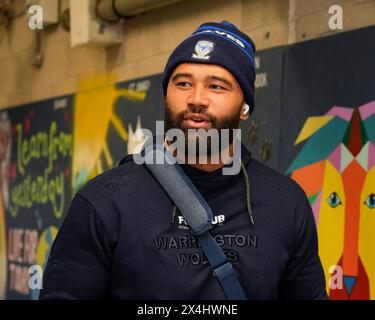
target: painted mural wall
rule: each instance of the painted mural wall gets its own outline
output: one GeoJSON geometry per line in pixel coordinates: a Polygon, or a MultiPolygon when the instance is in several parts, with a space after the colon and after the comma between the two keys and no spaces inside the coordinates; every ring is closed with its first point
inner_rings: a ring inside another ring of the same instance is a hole
{"type": "MultiPolygon", "coordinates": [[[[309,197],[318,228],[319,248],[327,280],[327,289],[332,299],[375,299],[375,165],[375,45],[372,40],[375,36],[375,28],[367,28],[287,47],[279,47],[257,53],[256,106],[254,114],[242,126],[242,140],[252,153],[253,157],[290,176],[302,186],[309,197]],[[343,285],[336,281],[341,269],[343,285]],[[331,289],[330,280],[335,288],[331,289]]],[[[37,299],[39,291],[29,284],[34,271],[29,268],[34,265],[45,267],[51,246],[75,192],[94,176],[117,165],[123,156],[133,152],[143,137],[135,134],[136,128],[146,128],[155,133],[155,121],[164,119],[164,99],[161,88],[161,74],[125,82],[117,82],[114,75],[93,75],[80,82],[77,93],[0,111],[0,299],[37,299]]]]}
{"type": "Polygon", "coordinates": [[[374,165],[375,149],[375,42],[375,27],[367,28],[307,42],[285,48],[284,63],[282,108],[280,134],[280,147],[284,150],[280,153],[279,169],[293,178],[302,186],[310,200],[318,229],[319,251],[327,280],[327,290],[331,299],[375,299],[375,169],[374,165]]]}
{"type": "Polygon", "coordinates": [[[1,173],[0,212],[0,293],[2,298],[9,296],[16,298],[25,295],[34,296],[37,292],[30,290],[28,285],[29,275],[29,267],[33,265],[44,266],[48,257],[48,252],[64,214],[66,206],[71,198],[70,180],[71,174],[72,144],[72,97],[61,97],[60,99],[44,101],[37,104],[23,106],[14,110],[0,112],[1,123],[0,127],[1,145],[0,157],[1,173]]]}

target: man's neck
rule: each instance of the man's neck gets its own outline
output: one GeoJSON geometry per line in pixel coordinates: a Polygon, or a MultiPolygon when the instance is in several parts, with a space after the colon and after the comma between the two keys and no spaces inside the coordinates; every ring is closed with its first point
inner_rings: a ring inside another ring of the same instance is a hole
{"type": "MultiPolygon", "coordinates": [[[[187,154],[184,159],[183,163],[190,165],[192,167],[205,172],[212,172],[222,168],[226,164],[232,159],[233,155],[233,144],[229,144],[225,149],[221,151],[221,153],[218,158],[219,158],[219,162],[215,161],[216,162],[212,164],[213,160],[211,156],[207,156],[207,163],[200,163],[199,160],[199,156],[195,156],[188,158],[187,154]]],[[[175,149],[174,156],[176,156],[176,151],[175,149]]]]}
{"type": "Polygon", "coordinates": [[[222,168],[224,165],[225,164],[221,162],[218,164],[213,164],[209,163],[205,164],[193,163],[186,163],[189,165],[194,168],[198,169],[205,172],[212,172],[222,168]]]}

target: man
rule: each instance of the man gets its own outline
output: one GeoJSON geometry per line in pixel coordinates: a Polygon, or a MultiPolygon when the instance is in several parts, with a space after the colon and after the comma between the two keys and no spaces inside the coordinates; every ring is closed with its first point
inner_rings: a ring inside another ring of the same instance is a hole
{"type": "MultiPolygon", "coordinates": [[[[126,156],[119,166],[100,175],[92,180],[76,194],[52,248],[45,274],[41,299],[225,299],[226,297],[205,256],[181,214],[146,166],[135,163],[133,156],[126,156]]],[[[251,158],[250,152],[242,145],[240,157],[241,169],[237,174],[223,175],[221,170],[229,164],[221,158],[218,164],[210,160],[213,154],[209,147],[207,163],[186,163],[180,165],[211,208],[214,216],[211,234],[235,269],[247,299],[326,299],[324,273],[318,256],[317,233],[311,208],[304,192],[295,182],[251,158]]],[[[166,129],[179,128],[185,133],[192,129],[237,129],[241,120],[246,120],[254,109],[255,47],[250,38],[227,21],[219,23],[205,23],[175,49],[168,61],[164,72],[163,87],[166,98],[166,129]]],[[[227,146],[233,155],[233,136],[227,146]]],[[[199,134],[192,139],[201,140],[199,134]]],[[[165,147],[170,147],[170,140],[165,147]]]]}

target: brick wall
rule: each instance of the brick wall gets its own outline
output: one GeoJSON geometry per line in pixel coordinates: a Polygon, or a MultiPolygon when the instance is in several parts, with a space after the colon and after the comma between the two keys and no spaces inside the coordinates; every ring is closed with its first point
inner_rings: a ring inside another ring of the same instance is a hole
{"type": "MultiPolygon", "coordinates": [[[[31,65],[30,61],[33,55],[35,44],[35,32],[27,28],[27,16],[23,13],[25,7],[24,0],[14,0],[17,16],[7,31],[4,26],[0,26],[0,109],[70,93],[77,91],[78,84],[81,80],[94,74],[110,73],[115,75],[115,81],[121,81],[162,72],[165,63],[172,49],[201,23],[209,20],[216,21],[226,19],[236,24],[251,36],[255,42],[258,50],[315,38],[338,32],[330,30],[328,26],[329,15],[328,9],[331,4],[340,4],[344,12],[344,31],[375,24],[375,0],[215,0],[188,0],[134,17],[124,23],[124,40],[122,44],[109,47],[92,46],[70,47],[70,36],[60,25],[43,31],[45,52],[43,68],[38,69],[31,65]]],[[[69,0],[61,0],[62,10],[68,7],[69,0]]]]}

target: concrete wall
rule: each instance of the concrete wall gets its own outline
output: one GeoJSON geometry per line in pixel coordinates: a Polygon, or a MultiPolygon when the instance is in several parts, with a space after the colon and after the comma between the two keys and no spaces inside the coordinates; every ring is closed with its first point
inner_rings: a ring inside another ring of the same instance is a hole
{"type": "MultiPolygon", "coordinates": [[[[214,0],[188,0],[137,16],[124,22],[124,40],[122,44],[109,47],[89,46],[70,48],[70,35],[60,25],[43,31],[45,55],[43,67],[38,69],[31,65],[30,61],[33,55],[35,44],[35,32],[27,28],[27,17],[24,12],[25,0],[13,0],[17,17],[13,20],[9,28],[0,25],[0,109],[40,100],[77,91],[80,81],[94,74],[109,73],[114,75],[113,81],[121,81],[162,72],[171,50],[201,23],[207,21],[219,21],[225,19],[235,23],[253,38],[258,50],[324,36],[339,31],[331,31],[328,26],[329,15],[328,9],[331,4],[340,4],[344,12],[344,31],[375,24],[375,0],[214,0]]],[[[69,6],[69,0],[61,0],[62,11],[69,6]]]]}

